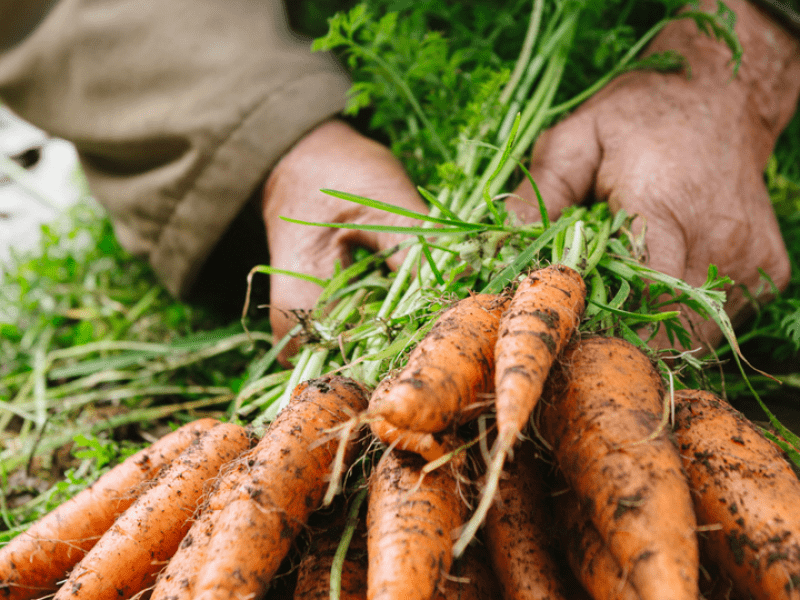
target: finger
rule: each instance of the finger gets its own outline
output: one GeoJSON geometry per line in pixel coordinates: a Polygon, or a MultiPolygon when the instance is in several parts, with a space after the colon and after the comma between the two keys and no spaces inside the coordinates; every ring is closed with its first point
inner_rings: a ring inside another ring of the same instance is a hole
{"type": "MultiPolygon", "coordinates": [[[[404,242],[415,237],[408,234],[389,231],[360,230],[356,229],[346,230],[342,229],[337,239],[344,254],[348,255],[355,247],[360,246],[375,252],[398,250],[389,255],[386,262],[393,271],[400,267],[408,251],[397,249],[404,242]]],[[[416,213],[427,214],[428,209],[419,196],[413,185],[403,172],[399,171],[394,177],[380,177],[373,183],[369,197],[416,213]]],[[[422,220],[382,210],[369,208],[360,210],[353,216],[352,223],[391,227],[418,227],[422,225],[422,220]]]]}
{"type": "MultiPolygon", "coordinates": [[[[306,275],[323,280],[328,278],[334,271],[336,261],[346,265],[348,258],[343,251],[344,246],[336,242],[337,230],[320,228],[284,223],[282,227],[268,231],[271,251],[270,262],[274,268],[306,275]]],[[[270,277],[270,299],[269,314],[272,332],[276,341],[280,340],[297,324],[306,325],[322,290],[321,285],[305,279],[282,274],[272,273],[270,277]]],[[[289,366],[288,358],[296,353],[312,331],[302,331],[294,337],[280,353],[278,359],[285,366],[289,366]]]]}
{"type": "MultiPolygon", "coordinates": [[[[582,202],[592,189],[601,156],[601,151],[591,113],[586,112],[573,115],[549,130],[542,133],[536,143],[533,152],[530,171],[544,202],[550,218],[557,219],[565,207],[582,202]]],[[[514,192],[519,198],[510,197],[506,205],[524,221],[537,221],[540,217],[536,193],[526,177],[514,192]]]]}
{"type": "MultiPolygon", "coordinates": [[[[616,209],[620,208],[623,197],[629,201],[637,194],[636,206],[642,207],[631,223],[631,239],[644,241],[644,246],[637,248],[634,241],[634,254],[638,254],[651,269],[684,281],[687,271],[687,263],[689,252],[688,241],[683,225],[672,217],[672,212],[663,207],[659,197],[640,197],[652,188],[633,190],[626,184],[611,192],[608,198],[609,205],[616,209]]],[[[680,305],[666,305],[661,309],[663,312],[679,310],[681,324],[690,334],[689,347],[682,347],[677,339],[671,338],[663,324],[655,322],[656,334],[652,336],[652,327],[644,328],[640,333],[642,338],[648,340],[650,347],[656,350],[668,350],[674,348],[680,351],[701,348],[705,350],[709,347],[703,344],[696,334],[691,333],[697,328],[687,307],[680,305]]],[[[673,294],[666,292],[653,300],[659,303],[667,302],[673,294]]]]}
{"type": "MultiPolygon", "coordinates": [[[[690,256],[687,266],[686,280],[696,286],[700,285],[706,280],[709,262],[718,265],[720,275],[728,275],[735,283],[725,288],[727,296],[724,307],[734,329],[742,324],[762,305],[775,297],[776,292],[787,288],[791,275],[791,264],[785,244],[766,189],[759,180],[759,186],[749,193],[752,200],[745,219],[734,219],[728,222],[718,218],[717,223],[727,223],[707,235],[709,246],[727,249],[721,256],[719,252],[705,261],[690,256]]],[[[722,342],[722,333],[712,320],[697,323],[700,338],[708,341],[710,348],[722,342]]]]}

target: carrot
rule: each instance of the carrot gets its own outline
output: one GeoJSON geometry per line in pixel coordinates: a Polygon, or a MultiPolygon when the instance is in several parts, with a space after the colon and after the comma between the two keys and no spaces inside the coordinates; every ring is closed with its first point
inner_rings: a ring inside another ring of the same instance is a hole
{"type": "MultiPolygon", "coordinates": [[[[331,579],[331,572],[338,547],[343,534],[345,520],[340,518],[335,520],[329,519],[322,525],[323,530],[313,537],[310,545],[298,568],[297,582],[294,593],[294,600],[326,600],[330,599],[331,579]]],[[[358,524],[350,543],[341,571],[341,585],[340,600],[366,600],[367,592],[367,556],[366,533],[363,519],[358,524]]]]}
{"type": "Polygon", "coordinates": [[[213,419],[201,419],[183,426],[160,439],[149,447],[138,452],[100,477],[95,483],[34,523],[27,531],[20,534],[0,550],[0,600],[29,600],[57,590],[57,584],[94,545],[103,533],[113,525],[115,519],[130,506],[164,466],[170,464],[190,443],[219,422],[213,419]]]}
{"type": "Polygon", "coordinates": [[[724,575],[729,576],[742,596],[757,599],[800,598],[800,513],[797,508],[800,497],[800,482],[776,445],[766,439],[752,423],[722,400],[708,392],[685,390],[676,392],[675,434],[692,489],[696,514],[700,525],[722,526],[701,534],[701,543],[705,555],[719,566],[724,575]]]}
{"type": "Polygon", "coordinates": [[[625,340],[597,337],[575,343],[565,351],[559,370],[554,370],[549,379],[553,397],[540,404],[539,432],[552,447],[559,467],[611,552],[643,600],[697,599],[699,564],[695,518],[688,486],[677,449],[664,432],[658,429],[664,391],[660,377],[646,356],[625,340]]]}
{"type": "MultiPolygon", "coordinates": [[[[249,473],[233,492],[233,497],[220,512],[207,551],[208,558],[196,582],[194,599],[261,597],[297,535],[304,526],[309,516],[321,504],[339,440],[329,431],[366,409],[368,395],[364,388],[352,380],[337,376],[329,376],[300,384],[293,390],[291,402],[277,417],[255,449],[249,473]]],[[[345,459],[348,463],[356,458],[359,445],[349,440],[345,459]]]]}
{"type": "Polygon", "coordinates": [[[214,489],[210,494],[199,515],[181,541],[180,545],[168,563],[165,569],[160,572],[151,596],[151,600],[189,600],[193,597],[194,589],[198,576],[206,561],[209,542],[220,512],[231,499],[236,486],[247,476],[253,459],[252,449],[224,466],[219,475],[214,489]]]}
{"type": "Polygon", "coordinates": [[[501,319],[495,347],[495,368],[494,381],[497,428],[497,438],[492,449],[492,460],[489,464],[481,501],[454,548],[456,556],[462,552],[483,521],[495,494],[505,459],[526,424],[539,398],[552,365],[577,329],[585,307],[586,285],[578,272],[564,265],[552,265],[534,272],[520,284],[501,319]]]}
{"type": "Polygon", "coordinates": [[[78,564],[54,597],[55,600],[73,599],[112,600],[130,597],[152,585],[159,570],[174,553],[191,525],[190,520],[203,496],[223,465],[232,460],[249,446],[249,437],[243,428],[231,423],[223,423],[207,431],[183,452],[160,477],[156,485],[141,496],[114,524],[78,564]]]}
{"type": "Polygon", "coordinates": [[[586,285],[578,272],[564,265],[553,265],[534,272],[520,284],[501,320],[495,351],[495,384],[498,438],[496,444],[497,451],[510,448],[517,436],[525,426],[541,394],[551,366],[577,329],[585,307],[586,285]]]}
{"type": "Polygon", "coordinates": [[[462,557],[454,562],[449,575],[445,580],[443,590],[436,594],[435,600],[509,600],[502,592],[497,577],[491,567],[485,548],[477,544],[473,544],[467,550],[462,557]]]}
{"type": "Polygon", "coordinates": [[[486,408],[480,397],[482,393],[491,391],[494,371],[494,348],[500,316],[506,304],[506,298],[488,294],[478,294],[466,298],[456,303],[443,313],[426,336],[410,354],[408,362],[395,382],[385,394],[371,403],[370,416],[384,418],[397,428],[425,433],[437,433],[473,417],[486,408]]]}
{"type": "Polygon", "coordinates": [[[639,595],[627,579],[626,575],[610,552],[594,525],[581,509],[580,502],[572,489],[554,499],[553,505],[556,524],[560,531],[565,554],[572,571],[592,598],[611,600],[640,600],[639,595]]]}
{"type": "MultiPolygon", "coordinates": [[[[370,421],[370,428],[374,436],[386,445],[398,450],[410,451],[421,455],[428,461],[433,461],[447,454],[456,448],[453,435],[437,434],[398,427],[383,418],[379,417],[370,421]]],[[[380,382],[370,397],[368,412],[373,412],[373,408],[379,406],[387,394],[397,382],[397,378],[387,378],[380,382]]]]}
{"type": "Polygon", "coordinates": [[[422,469],[426,463],[421,457],[413,453],[394,451],[384,454],[370,476],[367,517],[368,547],[368,600],[380,600],[401,598],[405,600],[430,600],[443,583],[452,563],[452,533],[463,521],[465,505],[459,494],[458,484],[449,464],[422,476],[422,469]]]}
{"type": "Polygon", "coordinates": [[[547,519],[549,511],[546,501],[545,491],[533,443],[527,442],[521,445],[513,462],[507,465],[505,471],[506,477],[500,481],[497,498],[488,511],[483,532],[486,546],[506,600],[560,600],[566,597],[559,574],[559,568],[553,557],[547,519]]]}

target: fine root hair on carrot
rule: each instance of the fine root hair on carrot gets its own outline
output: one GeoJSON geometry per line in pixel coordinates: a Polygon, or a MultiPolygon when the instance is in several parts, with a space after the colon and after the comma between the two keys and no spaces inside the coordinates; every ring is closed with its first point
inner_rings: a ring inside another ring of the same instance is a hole
{"type": "MultiPolygon", "coordinates": [[[[349,419],[340,425],[330,431],[335,434],[338,439],[338,444],[335,457],[331,466],[331,473],[329,479],[329,484],[325,495],[322,501],[322,506],[328,506],[332,502],[334,497],[341,491],[343,477],[347,468],[346,461],[348,448],[352,445],[355,433],[363,426],[362,417],[357,415],[349,419]]],[[[326,438],[321,438],[316,444],[312,444],[311,449],[328,441],[326,438]]]]}
{"type": "Polygon", "coordinates": [[[185,450],[160,477],[157,484],[140,497],[114,524],[73,570],[67,580],[55,595],[55,600],[116,600],[121,597],[128,598],[153,585],[158,571],[173,555],[191,526],[191,519],[208,489],[216,479],[222,466],[249,448],[251,440],[243,427],[230,423],[223,423],[207,431],[185,450]]]}
{"type": "Polygon", "coordinates": [[[506,297],[489,294],[475,294],[457,302],[441,315],[429,332],[411,353],[406,365],[388,388],[375,391],[378,395],[370,401],[370,415],[382,417],[398,428],[425,433],[437,433],[476,417],[478,413],[466,407],[480,408],[479,396],[492,390],[494,376],[494,347],[501,315],[507,303],[506,297]]]}
{"type": "Polygon", "coordinates": [[[382,404],[386,396],[398,382],[398,378],[391,378],[387,377],[382,380],[371,394],[367,413],[363,417],[364,421],[369,423],[370,429],[373,435],[384,444],[392,448],[414,452],[421,455],[429,462],[437,460],[448,455],[453,451],[455,444],[453,443],[454,435],[448,432],[436,434],[397,426],[382,416],[373,414],[375,407],[382,404]]]}
{"type": "MultiPolygon", "coordinates": [[[[220,511],[207,551],[208,559],[196,582],[194,598],[228,600],[245,597],[259,597],[265,593],[282,561],[287,555],[298,533],[304,529],[311,513],[319,508],[328,486],[327,480],[338,446],[338,438],[328,436],[331,429],[367,409],[367,390],[354,380],[339,376],[327,376],[302,383],[293,390],[289,404],[279,414],[255,448],[248,475],[238,485],[232,495],[233,499],[220,511]],[[325,445],[314,445],[321,435],[329,437],[325,445]]],[[[359,456],[359,443],[350,443],[344,463],[349,464],[359,456]]]]}
{"type": "Polygon", "coordinates": [[[647,443],[630,444],[648,437],[657,428],[663,411],[664,389],[661,377],[648,358],[633,345],[621,339],[594,337],[580,340],[569,347],[548,380],[547,401],[540,403],[537,413],[540,432],[551,445],[559,468],[611,553],[643,600],[696,600],[698,593],[699,557],[695,511],[678,449],[666,432],[647,443]]]}
{"type": "Polygon", "coordinates": [[[58,584],[113,524],[116,518],[131,506],[138,496],[152,486],[154,479],[161,470],[172,462],[196,439],[206,431],[220,424],[216,419],[201,419],[185,425],[166,435],[148,447],[136,453],[98,479],[95,483],[40,519],[0,549],[0,598],[7,600],[29,600],[57,591],[58,584]]]}
{"type": "Polygon", "coordinates": [[[483,522],[494,498],[505,461],[526,425],[541,395],[551,367],[578,328],[585,307],[586,285],[578,272],[564,265],[551,265],[534,272],[519,285],[500,321],[495,348],[495,395],[497,436],[489,463],[481,500],[454,547],[457,556],[462,553],[483,522]]]}

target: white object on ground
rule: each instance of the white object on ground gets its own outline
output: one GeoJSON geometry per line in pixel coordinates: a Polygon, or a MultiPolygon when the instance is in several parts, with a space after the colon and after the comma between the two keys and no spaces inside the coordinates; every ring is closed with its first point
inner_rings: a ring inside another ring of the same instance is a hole
{"type": "Polygon", "coordinates": [[[38,245],[41,232],[41,225],[53,221],[65,210],[77,202],[85,193],[80,182],[78,157],[74,146],[67,141],[50,137],[44,132],[18,117],[5,107],[0,105],[0,277],[4,266],[8,264],[13,252],[19,254],[35,249],[38,245]]]}

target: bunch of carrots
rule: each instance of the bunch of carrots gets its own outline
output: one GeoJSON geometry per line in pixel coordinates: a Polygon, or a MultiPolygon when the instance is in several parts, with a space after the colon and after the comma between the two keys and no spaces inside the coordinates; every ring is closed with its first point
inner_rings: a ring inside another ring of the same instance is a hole
{"type": "Polygon", "coordinates": [[[616,338],[577,335],[587,289],[578,272],[555,264],[531,273],[512,292],[473,295],[449,307],[410,355],[407,364],[372,390],[349,378],[331,374],[295,386],[290,402],[258,442],[241,426],[204,419],[182,427],[120,465],[0,549],[0,599],[23,600],[55,595],[56,600],[128,599],[147,594],[154,600],[260,598],[280,588],[279,597],[326,598],[428,600],[449,598],[692,600],[699,598],[800,598],[800,521],[793,509],[800,496],[800,483],[777,446],[723,401],[703,391],[668,391],[650,360],[630,343],[616,338]]]}

